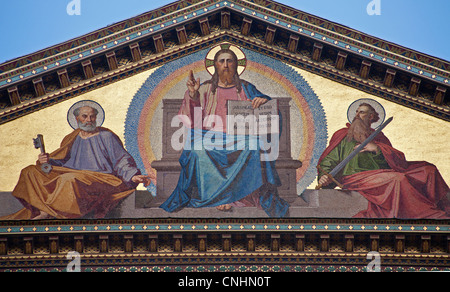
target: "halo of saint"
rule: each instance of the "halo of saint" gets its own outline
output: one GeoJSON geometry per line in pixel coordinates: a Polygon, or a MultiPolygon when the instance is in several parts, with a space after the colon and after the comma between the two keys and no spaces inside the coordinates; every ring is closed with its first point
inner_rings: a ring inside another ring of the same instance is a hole
{"type": "Polygon", "coordinates": [[[379,119],[378,121],[373,123],[372,126],[375,129],[382,125],[384,123],[386,115],[386,112],[384,108],[380,103],[375,100],[367,98],[363,98],[365,99],[361,99],[357,100],[350,105],[348,109],[347,116],[348,120],[350,124],[352,123],[356,115],[356,111],[361,104],[365,103],[371,105],[375,111],[379,114],[379,119]]]}
{"type": "Polygon", "coordinates": [[[93,108],[98,111],[96,123],[97,121],[97,127],[101,127],[103,124],[105,120],[105,112],[101,105],[94,101],[88,100],[84,100],[74,104],[68,111],[67,118],[69,125],[75,130],[79,128],[77,120],[74,114],[74,111],[82,107],[89,107],[93,108]]]}

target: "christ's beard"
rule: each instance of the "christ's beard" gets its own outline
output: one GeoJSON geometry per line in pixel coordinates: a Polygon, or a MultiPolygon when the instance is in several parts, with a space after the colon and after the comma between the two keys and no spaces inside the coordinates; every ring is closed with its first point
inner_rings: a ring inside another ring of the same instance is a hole
{"type": "Polygon", "coordinates": [[[90,123],[88,122],[86,123],[78,122],[78,125],[80,129],[86,132],[94,132],[97,128],[97,124],[95,121],[90,123]]]}
{"type": "Polygon", "coordinates": [[[219,77],[221,82],[226,86],[233,84],[234,84],[234,75],[230,70],[228,71],[223,71],[220,75],[219,77]]]}
{"type": "Polygon", "coordinates": [[[349,129],[347,136],[347,141],[351,141],[354,140],[358,142],[358,143],[362,143],[369,137],[372,132],[370,125],[369,125],[361,119],[357,117],[355,117],[349,129]]]}

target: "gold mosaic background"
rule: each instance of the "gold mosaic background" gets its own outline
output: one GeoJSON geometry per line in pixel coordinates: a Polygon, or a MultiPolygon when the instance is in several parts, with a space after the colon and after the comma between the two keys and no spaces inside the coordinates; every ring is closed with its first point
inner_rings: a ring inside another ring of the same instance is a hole
{"type": "MultiPolygon", "coordinates": [[[[63,137],[72,131],[67,122],[67,111],[75,102],[86,99],[97,101],[104,107],[106,114],[106,120],[103,126],[113,130],[124,142],[124,126],[128,107],[135,94],[154,70],[151,70],[132,77],[42,110],[0,126],[0,135],[2,142],[0,149],[0,192],[11,192],[17,182],[21,169],[36,162],[39,151],[33,147],[32,139],[39,134],[43,134],[48,153],[58,148],[63,137]]],[[[356,100],[362,98],[371,98],[380,102],[385,108],[388,117],[393,116],[394,120],[384,131],[394,147],[405,153],[408,161],[424,160],[436,165],[444,178],[448,183],[450,179],[450,165],[447,160],[450,155],[450,147],[447,147],[450,123],[404,107],[302,70],[297,70],[313,89],[322,102],[327,117],[329,137],[347,123],[347,110],[349,105],[356,100]]]]}

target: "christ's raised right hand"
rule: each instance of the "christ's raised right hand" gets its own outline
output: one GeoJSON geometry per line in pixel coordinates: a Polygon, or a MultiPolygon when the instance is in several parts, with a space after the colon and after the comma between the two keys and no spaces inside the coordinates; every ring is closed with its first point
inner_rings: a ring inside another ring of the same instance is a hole
{"type": "Polygon", "coordinates": [[[196,80],[194,76],[193,72],[191,69],[188,80],[187,85],[191,98],[195,98],[200,87],[200,78],[199,78],[196,80]]]}

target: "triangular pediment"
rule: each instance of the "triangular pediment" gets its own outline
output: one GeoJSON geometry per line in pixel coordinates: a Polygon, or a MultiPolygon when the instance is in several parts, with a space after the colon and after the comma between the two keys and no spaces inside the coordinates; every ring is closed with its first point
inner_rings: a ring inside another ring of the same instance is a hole
{"type": "MultiPolygon", "coordinates": [[[[197,272],[316,271],[423,271],[448,270],[447,260],[450,244],[447,203],[450,168],[445,158],[450,156],[447,134],[450,130],[450,62],[400,46],[270,0],[181,0],[171,4],[29,55],[0,64],[0,132],[5,142],[0,149],[0,271],[131,271],[197,272]],[[214,56],[225,62],[233,52],[236,56],[228,61],[238,64],[238,73],[230,86],[219,86],[217,76],[225,76],[214,56]],[[355,115],[362,115],[375,131],[360,145],[350,134],[358,125],[355,115]],[[264,104],[266,114],[270,111],[271,127],[260,114],[249,101],[264,104]],[[242,127],[256,135],[227,132],[243,119],[242,127]]],[[[224,281],[210,284],[261,286],[257,278],[238,283],[224,281]]],[[[173,283],[186,288],[188,281],[175,276],[173,283]]],[[[265,284],[274,286],[275,280],[267,277],[265,284]]]]}
{"type": "Polygon", "coordinates": [[[251,1],[235,0],[221,1],[217,0],[179,1],[161,8],[115,24],[78,38],[0,65],[0,123],[5,123],[38,110],[156,67],[209,47],[219,42],[227,41],[282,61],[293,66],[444,120],[450,121],[449,62],[367,35],[363,33],[269,0],[255,0],[251,1]]]}

